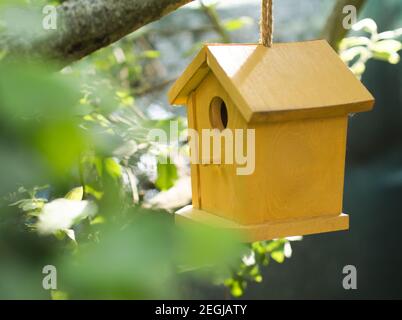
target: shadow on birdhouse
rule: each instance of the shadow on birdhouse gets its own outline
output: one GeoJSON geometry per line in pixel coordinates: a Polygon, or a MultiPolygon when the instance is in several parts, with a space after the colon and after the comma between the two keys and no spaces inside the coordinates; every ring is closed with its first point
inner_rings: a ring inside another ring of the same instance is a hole
{"type": "Polygon", "coordinates": [[[375,99],[340,59],[326,41],[318,40],[309,42],[275,44],[270,48],[255,44],[245,45],[206,45],[170,90],[169,99],[172,105],[187,105],[189,128],[202,136],[201,143],[191,145],[192,157],[201,161],[192,161],[191,167],[192,189],[192,205],[179,210],[176,214],[179,221],[194,221],[218,226],[243,232],[247,241],[265,240],[290,236],[311,234],[349,229],[349,216],[342,213],[342,207],[348,114],[371,110],[375,99]],[[228,148],[233,149],[232,143],[236,145],[236,132],[253,132],[255,140],[241,139],[253,153],[254,168],[247,174],[239,174],[239,164],[232,161],[216,161],[208,148],[201,148],[207,138],[200,132],[207,129],[222,133],[217,141],[220,157],[226,157],[228,148]],[[229,132],[233,132],[232,138],[222,144],[221,140],[229,137],[229,132]]]}

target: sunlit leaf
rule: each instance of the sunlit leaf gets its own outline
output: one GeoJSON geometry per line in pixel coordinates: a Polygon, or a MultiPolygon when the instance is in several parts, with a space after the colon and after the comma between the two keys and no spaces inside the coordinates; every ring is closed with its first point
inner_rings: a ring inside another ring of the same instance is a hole
{"type": "Polygon", "coordinates": [[[151,59],[155,59],[160,57],[160,52],[156,50],[145,50],[147,51],[143,51],[142,54],[145,58],[151,59]]]}
{"type": "Polygon", "coordinates": [[[231,287],[231,294],[235,297],[241,297],[243,295],[244,291],[241,285],[238,281],[234,281],[231,287]]]}
{"type": "Polygon", "coordinates": [[[83,187],[79,187],[72,189],[65,197],[66,199],[73,200],[81,200],[83,199],[84,191],[83,187]]]}
{"type": "Polygon", "coordinates": [[[155,183],[158,189],[163,191],[166,190],[170,189],[178,178],[177,168],[175,164],[171,163],[170,159],[167,163],[163,163],[160,161],[158,161],[157,168],[157,179],[155,183]]]}
{"type": "Polygon", "coordinates": [[[66,229],[68,230],[64,230],[64,231],[68,238],[69,238],[73,241],[75,242],[76,240],[75,235],[75,231],[72,229],[66,229]]]}
{"type": "Polygon", "coordinates": [[[402,28],[400,28],[395,30],[383,32],[379,34],[378,33],[377,39],[381,40],[390,39],[396,39],[396,38],[401,36],[402,34],[402,28]]]}
{"type": "Polygon", "coordinates": [[[360,61],[358,61],[350,67],[350,69],[354,74],[358,76],[363,74],[364,73],[366,69],[366,65],[362,62],[360,61]]]}
{"type": "Polygon", "coordinates": [[[103,192],[97,190],[91,186],[89,185],[85,185],[85,190],[86,194],[92,195],[95,199],[100,200],[102,198],[103,194],[103,192]]]}
{"type": "Polygon", "coordinates": [[[369,38],[365,37],[347,37],[349,38],[344,38],[340,43],[339,47],[340,51],[343,51],[347,49],[348,48],[358,46],[366,46],[370,45],[372,41],[369,38]]]}
{"type": "Polygon", "coordinates": [[[122,170],[120,165],[112,158],[108,158],[104,160],[105,164],[105,169],[106,171],[109,175],[110,176],[116,179],[118,179],[120,178],[122,174],[122,170]]]}
{"type": "Polygon", "coordinates": [[[247,25],[249,25],[253,23],[253,20],[249,17],[240,17],[240,18],[228,20],[224,24],[225,29],[229,31],[235,31],[240,29],[247,25]]]}
{"type": "Polygon", "coordinates": [[[400,41],[394,40],[384,40],[382,41],[381,41],[374,43],[372,49],[376,52],[383,52],[394,53],[402,49],[402,44],[400,41]]]}
{"type": "Polygon", "coordinates": [[[51,290],[51,299],[54,300],[68,300],[69,298],[68,293],[62,291],[56,290],[51,290]]]}
{"type": "Polygon", "coordinates": [[[272,259],[279,263],[283,263],[285,259],[285,256],[283,251],[275,251],[271,253],[271,255],[272,259]]]}
{"type": "Polygon", "coordinates": [[[342,51],[340,55],[341,59],[345,62],[350,62],[355,59],[355,58],[360,57],[363,59],[368,59],[366,58],[370,57],[370,51],[365,47],[359,46],[357,47],[353,47],[344,51],[342,51]]]}
{"type": "Polygon", "coordinates": [[[373,52],[373,57],[379,60],[385,61],[391,63],[391,64],[395,64],[399,63],[400,59],[400,55],[398,53],[394,52],[393,53],[387,52],[373,52]]]}
{"type": "Polygon", "coordinates": [[[369,18],[367,18],[360,21],[353,25],[353,27],[352,27],[354,31],[359,31],[363,30],[364,31],[372,34],[376,34],[378,29],[375,21],[369,18]]]}
{"type": "Polygon", "coordinates": [[[400,55],[397,53],[392,53],[388,60],[389,63],[394,64],[398,64],[400,61],[400,55]]]}
{"type": "Polygon", "coordinates": [[[91,220],[90,224],[93,225],[102,224],[106,222],[106,219],[102,216],[96,216],[95,218],[91,220]]]}
{"type": "Polygon", "coordinates": [[[40,234],[46,235],[53,234],[61,230],[63,231],[71,228],[76,223],[88,217],[91,217],[95,215],[97,211],[97,207],[94,203],[87,201],[83,201],[63,199],[56,199],[44,205],[44,206],[39,216],[38,222],[36,226],[40,234]]]}

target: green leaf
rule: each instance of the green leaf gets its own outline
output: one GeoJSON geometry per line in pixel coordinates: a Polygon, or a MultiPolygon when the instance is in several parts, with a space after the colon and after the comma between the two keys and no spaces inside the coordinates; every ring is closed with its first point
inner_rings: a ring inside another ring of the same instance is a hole
{"type": "Polygon", "coordinates": [[[284,246],[286,242],[286,240],[284,239],[277,239],[279,240],[275,240],[268,242],[268,244],[266,246],[267,251],[270,252],[276,251],[279,250],[283,250],[284,246]]]}
{"type": "Polygon", "coordinates": [[[156,50],[147,50],[142,52],[143,57],[150,59],[155,59],[160,57],[160,52],[156,50]]]}
{"type": "Polygon", "coordinates": [[[117,90],[116,95],[120,101],[123,107],[124,106],[131,106],[133,105],[135,101],[134,97],[131,96],[129,92],[123,91],[118,91],[117,90]]]}
{"type": "Polygon", "coordinates": [[[388,60],[388,62],[392,64],[396,64],[399,63],[400,59],[400,55],[398,53],[395,53],[391,54],[391,55],[388,60]]]}
{"type": "Polygon", "coordinates": [[[56,290],[52,290],[51,293],[51,299],[54,300],[68,300],[68,294],[65,292],[56,290]]]}
{"type": "Polygon", "coordinates": [[[365,60],[369,58],[370,56],[370,52],[366,47],[360,46],[356,46],[358,47],[353,47],[342,52],[341,52],[340,56],[343,61],[346,62],[350,62],[358,57],[359,57],[365,60]]]}
{"type": "Polygon", "coordinates": [[[97,199],[98,200],[100,200],[103,196],[104,193],[100,191],[96,190],[96,189],[89,185],[86,185],[85,188],[86,193],[91,195],[97,199]]]}
{"type": "Polygon", "coordinates": [[[351,66],[350,70],[357,76],[361,76],[365,71],[366,70],[366,66],[364,62],[358,61],[352,66],[351,66]]]}
{"type": "Polygon", "coordinates": [[[68,238],[75,242],[76,242],[75,231],[72,229],[66,229],[68,230],[63,230],[68,238]]]}
{"type": "Polygon", "coordinates": [[[370,45],[372,41],[369,38],[365,37],[350,37],[348,38],[344,38],[341,42],[339,46],[340,51],[343,51],[351,47],[360,46],[366,46],[370,45]]]}
{"type": "Polygon", "coordinates": [[[105,159],[105,168],[107,173],[112,177],[118,179],[122,176],[122,170],[120,165],[112,158],[109,158],[105,159]]]}
{"type": "Polygon", "coordinates": [[[55,232],[54,235],[55,236],[57,240],[64,240],[66,236],[66,234],[63,230],[59,230],[55,232]]]}
{"type": "Polygon", "coordinates": [[[362,30],[369,33],[373,34],[377,34],[377,32],[378,28],[376,22],[373,20],[368,18],[360,21],[353,25],[353,27],[352,27],[354,31],[360,31],[362,30]]]}
{"type": "Polygon", "coordinates": [[[393,53],[397,52],[402,49],[402,43],[396,40],[391,40],[393,39],[389,40],[385,40],[377,42],[373,44],[373,51],[376,52],[384,52],[393,53]]]}
{"type": "Polygon", "coordinates": [[[70,192],[69,191],[65,197],[65,199],[74,200],[81,200],[83,199],[84,191],[83,186],[72,189],[70,192]]]}
{"type": "Polygon", "coordinates": [[[28,201],[22,205],[21,209],[26,212],[28,211],[32,211],[37,209],[41,207],[39,206],[38,205],[35,201],[28,201]]]}
{"type": "Polygon", "coordinates": [[[390,39],[394,39],[402,35],[402,28],[400,28],[392,31],[388,31],[380,33],[377,38],[380,40],[390,39]]]}
{"type": "Polygon", "coordinates": [[[400,59],[400,55],[398,53],[394,52],[395,53],[383,52],[373,52],[373,57],[376,59],[388,62],[392,64],[396,64],[399,63],[400,59]]]}
{"type": "Polygon", "coordinates": [[[178,178],[177,167],[173,164],[171,162],[169,158],[167,162],[168,163],[162,163],[158,160],[157,169],[157,179],[155,183],[158,189],[164,191],[170,189],[178,178]]]}
{"type": "Polygon", "coordinates": [[[240,17],[240,18],[228,20],[224,24],[225,29],[229,31],[235,31],[240,29],[247,25],[250,25],[253,21],[251,18],[247,17],[240,17]]]}
{"type": "Polygon", "coordinates": [[[239,297],[243,295],[244,291],[239,282],[240,281],[235,281],[232,283],[231,290],[231,294],[235,297],[239,297]]]}
{"type": "Polygon", "coordinates": [[[97,216],[92,220],[90,221],[90,225],[93,225],[102,224],[106,222],[106,219],[102,216],[97,216]]]}
{"type": "Polygon", "coordinates": [[[283,251],[275,251],[271,253],[271,255],[272,259],[279,263],[283,263],[285,259],[285,256],[283,251]]]}

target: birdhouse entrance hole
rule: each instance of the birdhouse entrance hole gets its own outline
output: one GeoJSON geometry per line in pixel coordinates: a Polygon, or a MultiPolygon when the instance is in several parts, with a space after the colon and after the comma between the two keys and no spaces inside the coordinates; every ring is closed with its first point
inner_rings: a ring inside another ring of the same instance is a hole
{"type": "Polygon", "coordinates": [[[217,129],[222,130],[226,129],[228,122],[228,113],[226,105],[224,101],[219,97],[216,97],[212,99],[210,106],[209,114],[210,116],[210,120],[212,127],[217,129]]]}

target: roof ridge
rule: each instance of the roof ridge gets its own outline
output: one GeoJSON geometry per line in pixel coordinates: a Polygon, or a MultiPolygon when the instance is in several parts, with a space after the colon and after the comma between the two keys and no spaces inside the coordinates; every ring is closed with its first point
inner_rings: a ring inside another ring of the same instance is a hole
{"type": "Polygon", "coordinates": [[[232,96],[233,100],[247,122],[261,121],[279,121],[314,117],[333,116],[371,110],[375,99],[341,60],[337,54],[325,40],[311,40],[302,42],[284,43],[275,43],[273,47],[267,48],[257,44],[205,44],[201,50],[169,92],[169,99],[172,104],[186,104],[188,95],[196,89],[209,72],[213,72],[224,89],[232,96]]]}

